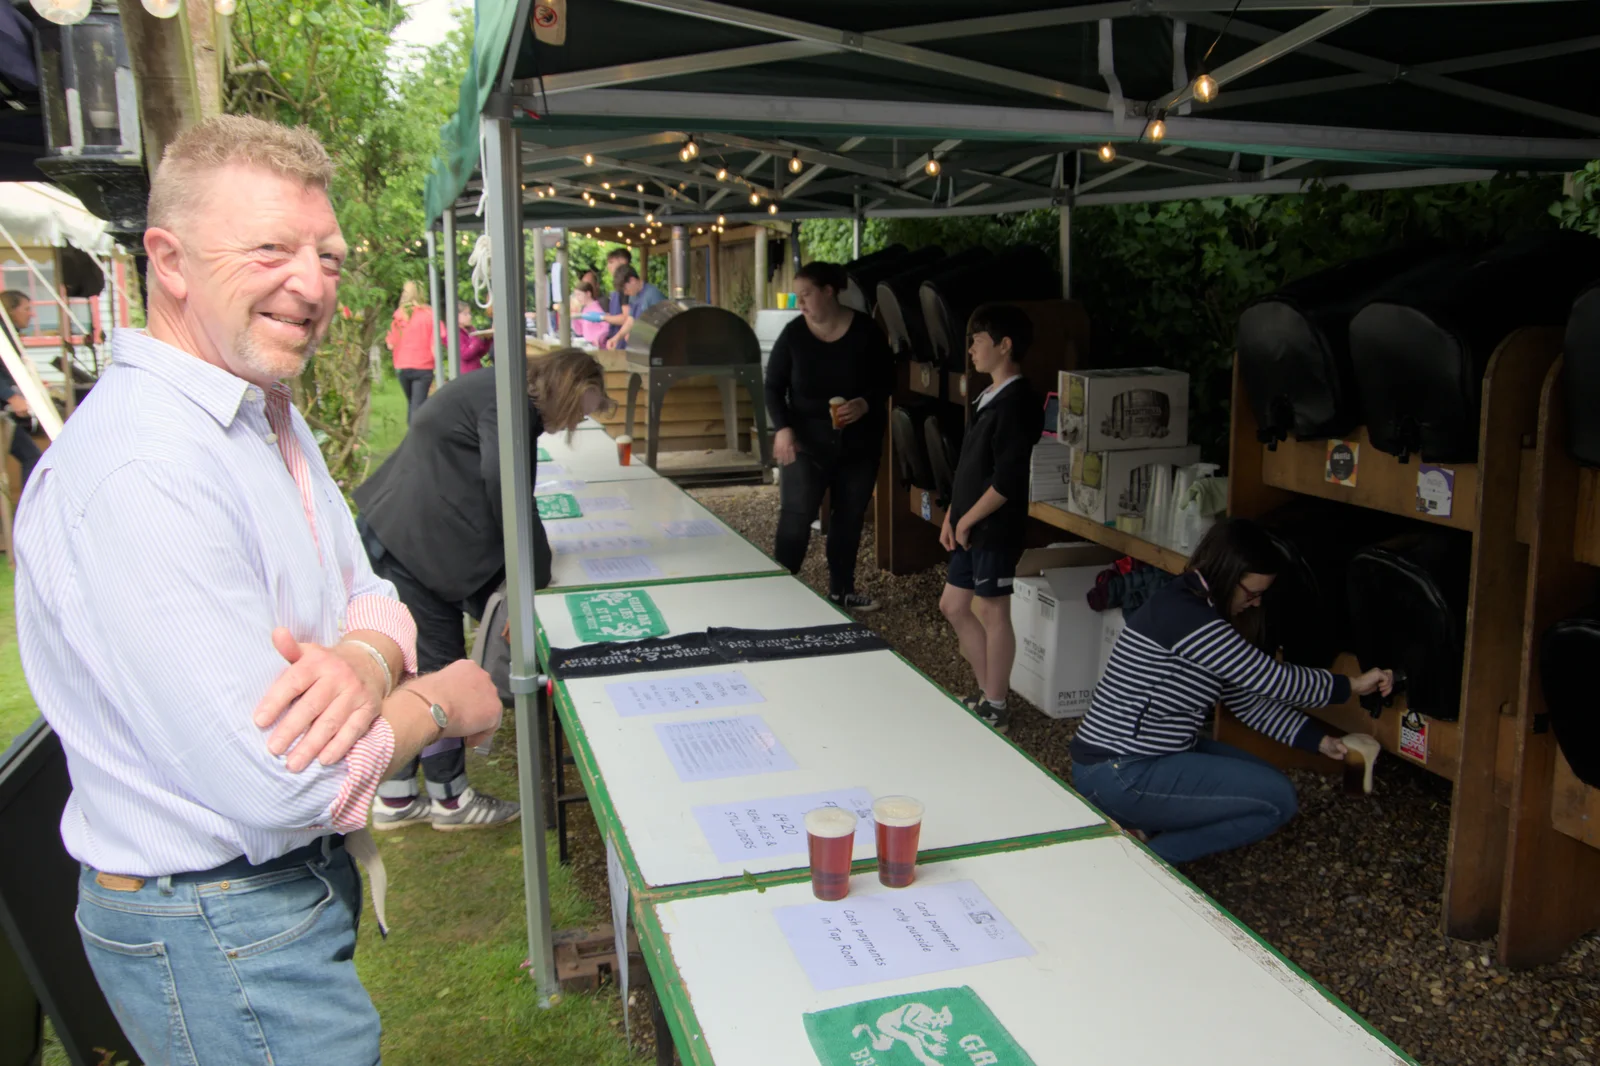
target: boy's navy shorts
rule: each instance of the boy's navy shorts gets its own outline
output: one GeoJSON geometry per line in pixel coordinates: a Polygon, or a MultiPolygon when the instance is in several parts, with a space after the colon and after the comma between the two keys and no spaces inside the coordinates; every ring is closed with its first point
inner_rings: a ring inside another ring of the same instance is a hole
{"type": "Polygon", "coordinates": [[[1016,567],[1021,555],[1020,551],[962,548],[958,546],[951,554],[946,582],[954,587],[973,591],[976,596],[990,598],[1012,595],[1016,567]]]}

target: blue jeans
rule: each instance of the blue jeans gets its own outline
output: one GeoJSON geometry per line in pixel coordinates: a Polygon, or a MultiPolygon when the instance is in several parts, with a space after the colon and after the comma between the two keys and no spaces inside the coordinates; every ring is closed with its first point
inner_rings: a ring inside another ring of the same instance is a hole
{"type": "Polygon", "coordinates": [[[1202,738],[1190,752],[1156,756],[1127,756],[1073,766],[1074,787],[1118,823],[1153,834],[1149,847],[1166,861],[1179,864],[1262,840],[1290,821],[1298,811],[1296,792],[1287,777],[1269,764],[1230,745],[1202,738]]]}
{"type": "Polygon", "coordinates": [[[81,877],[77,920],[89,962],[123,1030],[146,1066],[288,1066],[309,1063],[367,1066],[379,1062],[379,1018],[355,971],[353,958],[361,901],[360,873],[341,846],[309,861],[227,880],[199,880],[232,872],[152,878],[134,891],[113,890],[96,882],[97,872],[86,867],[81,877]]]}

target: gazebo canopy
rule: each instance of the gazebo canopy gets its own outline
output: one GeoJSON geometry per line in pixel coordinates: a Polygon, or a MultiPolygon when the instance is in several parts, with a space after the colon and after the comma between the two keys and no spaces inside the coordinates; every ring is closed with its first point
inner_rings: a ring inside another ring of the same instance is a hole
{"type": "Polygon", "coordinates": [[[1600,48],[1600,5],[1586,0],[1054,0],[994,0],[980,9],[956,0],[817,0],[802,6],[767,0],[590,0],[567,7],[563,44],[539,39],[528,28],[528,0],[477,0],[475,55],[426,196],[430,223],[452,203],[467,217],[478,204],[478,115],[505,108],[521,133],[526,222],[584,228],[655,219],[683,223],[777,218],[983,214],[1050,206],[1295,191],[1311,180],[1376,188],[1475,180],[1499,171],[1565,171],[1600,156],[1600,84],[1589,65],[1600,48]],[[1194,99],[1194,79],[1204,72],[1220,87],[1209,104],[1194,99]]]}

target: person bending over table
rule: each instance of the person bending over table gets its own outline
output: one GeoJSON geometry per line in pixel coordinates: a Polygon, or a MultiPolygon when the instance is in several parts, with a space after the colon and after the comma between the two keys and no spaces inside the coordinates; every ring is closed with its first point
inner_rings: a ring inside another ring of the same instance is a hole
{"type": "MultiPolygon", "coordinates": [[[[461,375],[435,392],[395,451],[352,495],[360,511],[359,528],[374,571],[393,583],[416,623],[418,668],[425,672],[466,655],[462,614],[481,620],[486,602],[505,578],[500,452],[494,373],[461,375]]],[[[520,805],[473,790],[466,774],[465,747],[454,737],[432,745],[419,756],[428,795],[419,795],[416,758],[380,785],[371,810],[374,829],[393,830],[427,821],[440,831],[486,828],[518,818],[520,805]]],[[[588,354],[575,349],[564,349],[527,361],[527,384],[530,424],[530,469],[536,472],[537,437],[547,430],[571,433],[586,416],[608,405],[601,366],[588,354]]],[[[549,585],[552,556],[543,525],[535,514],[535,586],[549,585]]]]}
{"type": "Polygon", "coordinates": [[[1205,717],[1218,699],[1245,724],[1275,740],[1337,760],[1346,756],[1345,744],[1296,708],[1344,704],[1352,694],[1391,693],[1393,672],[1374,668],[1355,677],[1276,661],[1264,643],[1264,596],[1285,564],[1282,553],[1261,527],[1245,519],[1219,521],[1203,538],[1184,573],[1132,614],[1113,648],[1107,668],[1092,697],[1091,707],[1071,745],[1075,788],[1114,819],[1146,836],[1153,851],[1169,862],[1180,863],[1262,840],[1292,819],[1297,811],[1296,792],[1286,775],[1236,747],[1201,736],[1205,717]]]}
{"type": "Polygon", "coordinates": [[[830,524],[826,547],[831,601],[858,614],[878,610],[878,604],[855,590],[855,568],[864,519],[876,482],[894,377],[893,356],[882,333],[869,317],[839,303],[838,296],[849,283],[840,265],[814,261],[798,269],[793,284],[801,314],[784,328],[773,347],[765,375],[766,403],[775,434],[772,452],[783,468],[780,480],[780,513],[773,552],[775,560],[796,574],[805,560],[811,529],[825,491],[831,495],[830,524]],[[830,399],[845,399],[836,417],[840,428],[835,430],[830,399]]]}

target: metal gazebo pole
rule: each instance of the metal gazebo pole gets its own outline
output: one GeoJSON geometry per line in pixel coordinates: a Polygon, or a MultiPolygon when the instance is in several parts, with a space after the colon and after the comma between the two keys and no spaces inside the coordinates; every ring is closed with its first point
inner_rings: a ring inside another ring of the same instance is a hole
{"type": "Polygon", "coordinates": [[[532,710],[537,691],[536,621],[531,446],[526,381],[522,220],[518,149],[510,118],[484,116],[481,120],[484,180],[487,193],[487,230],[493,242],[491,269],[494,306],[494,356],[510,633],[510,686],[514,696],[523,858],[530,962],[541,1006],[548,1006],[559,991],[553,951],[545,842],[544,798],[539,779],[544,739],[532,710]]]}
{"type": "Polygon", "coordinates": [[[434,326],[432,331],[431,344],[434,366],[435,388],[445,384],[444,361],[439,327],[441,322],[441,294],[439,280],[437,247],[434,228],[430,225],[426,232],[426,249],[428,257],[428,276],[430,305],[434,326]]]}
{"type": "Polygon", "coordinates": [[[452,381],[460,375],[459,331],[457,326],[458,304],[457,256],[458,250],[454,208],[452,204],[445,212],[443,218],[444,274],[444,307],[446,336],[448,340],[447,352],[448,376],[452,381]]]}

